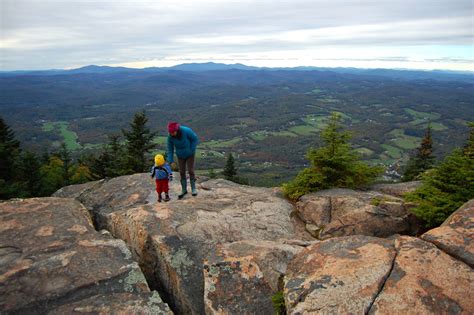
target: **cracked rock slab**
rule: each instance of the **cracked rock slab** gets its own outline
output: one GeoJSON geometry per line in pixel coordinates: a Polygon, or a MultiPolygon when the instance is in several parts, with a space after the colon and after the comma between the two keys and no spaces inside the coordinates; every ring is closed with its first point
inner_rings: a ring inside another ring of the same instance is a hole
{"type": "Polygon", "coordinates": [[[334,238],[309,246],[299,253],[288,266],[288,271],[284,279],[284,295],[288,314],[307,314],[312,313],[335,314],[342,314],[346,313],[361,314],[368,311],[379,291],[389,274],[396,254],[393,240],[389,240],[366,236],[350,236],[334,238]]]}
{"type": "Polygon", "coordinates": [[[463,205],[462,207],[455,212],[439,227],[431,230],[422,235],[422,239],[430,242],[434,244],[445,252],[462,261],[469,265],[472,268],[474,268],[474,200],[471,200],[463,205]]]}
{"type": "MultiPolygon", "coordinates": [[[[90,302],[83,302],[93,296],[102,296],[103,304],[110,296],[111,302],[118,293],[123,295],[122,303],[116,303],[118,312],[125,308],[129,297],[131,303],[140,304],[144,310],[147,306],[146,301],[150,301],[151,294],[143,274],[123,241],[104,236],[94,230],[86,209],[76,200],[64,198],[33,198],[22,200],[17,200],[0,203],[0,218],[2,223],[0,227],[0,312],[13,313],[47,313],[71,305],[84,305],[90,302]]],[[[170,313],[163,303],[159,307],[164,313],[170,313]]],[[[157,298],[154,296],[153,310],[157,307],[157,298]]]]}
{"type": "Polygon", "coordinates": [[[204,297],[207,314],[274,314],[271,296],[281,289],[281,280],[286,272],[288,263],[303,248],[299,246],[293,246],[271,241],[241,241],[232,243],[224,244],[218,248],[216,256],[205,262],[204,269],[204,278],[205,284],[204,297]]]}
{"type": "Polygon", "coordinates": [[[474,278],[473,270],[469,266],[445,253],[432,244],[416,238],[404,236],[399,238],[394,242],[398,252],[394,267],[381,292],[376,299],[369,313],[374,314],[474,314],[474,301],[472,297],[474,278]]]}

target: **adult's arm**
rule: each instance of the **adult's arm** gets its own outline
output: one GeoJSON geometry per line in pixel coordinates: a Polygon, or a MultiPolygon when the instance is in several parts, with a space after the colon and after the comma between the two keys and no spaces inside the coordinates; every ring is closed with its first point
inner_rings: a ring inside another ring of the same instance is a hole
{"type": "Polygon", "coordinates": [[[174,145],[172,140],[170,136],[168,136],[167,141],[167,162],[169,163],[173,163],[174,161],[174,145]]]}

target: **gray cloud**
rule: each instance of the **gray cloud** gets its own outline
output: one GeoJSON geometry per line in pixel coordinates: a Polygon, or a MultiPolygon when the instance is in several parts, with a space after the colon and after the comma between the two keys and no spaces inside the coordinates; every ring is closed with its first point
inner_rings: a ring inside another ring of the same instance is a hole
{"type": "MultiPolygon", "coordinates": [[[[59,68],[92,64],[112,64],[155,59],[198,59],[205,55],[209,59],[232,55],[242,56],[233,60],[259,59],[265,53],[313,50],[323,47],[351,52],[351,47],[372,47],[448,45],[471,46],[474,38],[473,23],[473,4],[471,0],[400,0],[396,1],[354,0],[311,1],[307,0],[279,1],[227,1],[222,0],[186,1],[164,0],[151,1],[27,0],[1,0],[1,38],[2,70],[59,68]]],[[[430,56],[430,60],[455,59],[461,56],[430,56]]]]}

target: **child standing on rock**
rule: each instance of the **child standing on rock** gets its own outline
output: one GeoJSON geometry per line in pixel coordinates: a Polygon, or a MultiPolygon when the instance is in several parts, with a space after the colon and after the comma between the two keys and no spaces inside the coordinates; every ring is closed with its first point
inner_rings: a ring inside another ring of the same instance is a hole
{"type": "Polygon", "coordinates": [[[164,201],[166,202],[170,200],[169,193],[169,187],[168,183],[172,180],[173,174],[170,165],[166,163],[164,157],[160,154],[155,155],[155,165],[153,166],[150,174],[152,179],[154,178],[156,185],[156,189],[158,196],[158,202],[162,202],[162,191],[165,195],[164,201]]]}

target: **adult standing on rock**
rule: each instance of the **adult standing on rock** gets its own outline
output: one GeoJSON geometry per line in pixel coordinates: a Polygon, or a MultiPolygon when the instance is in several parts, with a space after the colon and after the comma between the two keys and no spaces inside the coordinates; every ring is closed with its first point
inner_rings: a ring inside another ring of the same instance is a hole
{"type": "Polygon", "coordinates": [[[169,134],[167,140],[167,161],[170,163],[174,163],[174,154],[176,149],[176,155],[178,159],[178,164],[180,175],[180,179],[182,190],[180,195],[178,195],[178,199],[182,199],[187,193],[186,169],[188,170],[191,188],[193,197],[197,195],[196,184],[196,179],[194,169],[195,155],[196,147],[199,141],[197,136],[191,128],[183,126],[176,122],[170,122],[168,125],[168,130],[169,134]]]}

